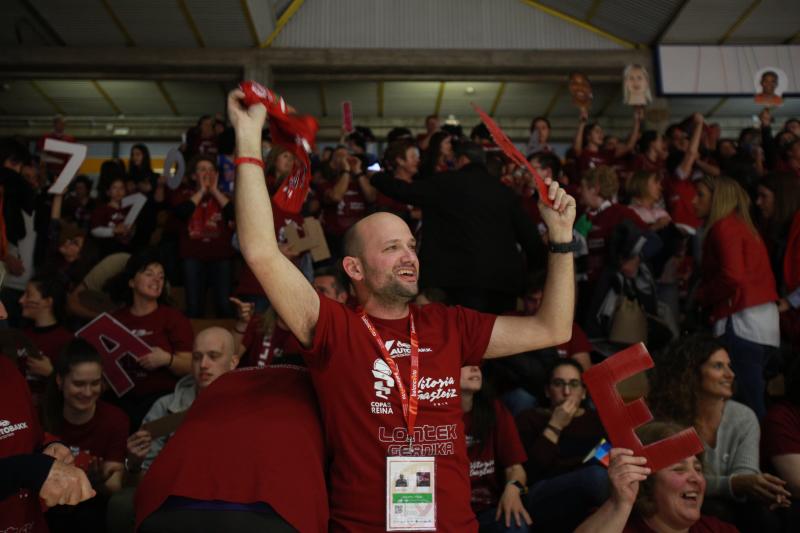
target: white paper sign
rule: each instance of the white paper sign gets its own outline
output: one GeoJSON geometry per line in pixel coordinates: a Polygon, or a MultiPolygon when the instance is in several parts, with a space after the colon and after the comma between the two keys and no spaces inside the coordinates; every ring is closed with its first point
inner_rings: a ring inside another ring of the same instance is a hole
{"type": "Polygon", "coordinates": [[[52,194],[63,194],[76,175],[87,154],[87,146],[80,144],[62,141],[50,138],[46,138],[44,145],[44,150],[49,152],[69,154],[71,156],[62,170],[57,179],[51,187],[48,192],[52,194]]]}
{"type": "Polygon", "coordinates": [[[141,193],[134,193],[123,198],[120,205],[124,208],[125,207],[132,206],[127,215],[123,223],[129,227],[133,226],[136,219],[147,201],[147,197],[141,193]]]}
{"type": "Polygon", "coordinates": [[[185,160],[182,153],[176,148],[171,148],[168,152],[165,158],[163,172],[166,177],[167,175],[167,186],[173,190],[177,189],[180,185],[184,176],[186,167],[185,160]],[[173,167],[177,167],[174,172],[173,171],[173,167]]]}

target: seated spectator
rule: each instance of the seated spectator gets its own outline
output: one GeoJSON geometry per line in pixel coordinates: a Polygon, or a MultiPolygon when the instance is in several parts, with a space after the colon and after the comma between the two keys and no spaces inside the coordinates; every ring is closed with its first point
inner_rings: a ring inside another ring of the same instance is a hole
{"type": "Polygon", "coordinates": [[[482,378],[479,366],[466,366],[461,368],[460,385],[465,437],[470,465],[471,503],[482,533],[501,532],[527,532],[531,520],[523,504],[523,498],[527,491],[525,470],[522,466],[526,458],[513,418],[499,400],[493,398],[482,378]]]}
{"type": "Polygon", "coordinates": [[[180,311],[166,304],[164,269],[158,257],[153,252],[145,251],[131,257],[126,264],[125,270],[109,283],[117,300],[127,305],[111,315],[153,349],[151,353],[137,360],[137,365],[128,365],[125,369],[136,386],[122,397],[113,399],[130,416],[132,428],[138,428],[143,417],[157,399],[173,390],[179,377],[186,375],[191,370],[191,353],[193,337],[191,323],[180,311]]]}
{"type": "Polygon", "coordinates": [[[786,394],[783,400],[770,407],[766,416],[762,423],[761,460],[763,468],[786,481],[786,488],[791,494],[791,507],[783,517],[784,531],[800,531],[800,358],[795,358],[785,374],[786,394]]]}
{"type": "MultiPolygon", "coordinates": [[[[11,359],[0,355],[0,418],[7,422],[0,444],[0,503],[0,531],[9,532],[25,531],[36,532],[47,531],[42,503],[48,507],[59,505],[75,505],[96,496],[84,472],[74,466],[71,452],[63,444],[55,442],[46,443],[24,378],[17,372],[11,359]]],[[[6,319],[5,311],[0,303],[0,319],[6,319]]]]}
{"type": "Polygon", "coordinates": [[[90,196],[93,186],[91,179],[85,175],[78,175],[71,183],[67,191],[63,201],[63,215],[64,219],[74,222],[80,227],[85,230],[89,229],[92,214],[96,206],[96,200],[90,196]]]}
{"type": "Polygon", "coordinates": [[[224,318],[233,315],[228,299],[231,293],[232,279],[232,259],[235,252],[231,245],[232,233],[230,223],[234,217],[233,205],[228,197],[218,189],[219,176],[214,157],[198,156],[189,162],[187,171],[195,188],[183,188],[175,200],[175,214],[182,222],[179,246],[179,251],[184,267],[184,284],[186,291],[186,313],[191,318],[201,318],[205,316],[206,295],[209,287],[214,286],[214,301],[217,317],[224,318]]]}
{"type": "Polygon", "coordinates": [[[346,147],[340,146],[335,149],[329,162],[324,168],[325,179],[319,188],[323,209],[322,216],[323,226],[330,250],[336,256],[341,255],[342,240],[346,231],[359,220],[368,214],[367,207],[375,200],[376,192],[370,183],[362,160],[349,154],[346,147]]]}
{"type": "Polygon", "coordinates": [[[37,267],[51,275],[57,275],[65,283],[68,290],[72,290],[83,278],[97,261],[97,248],[93,242],[87,242],[87,231],[74,222],[67,221],[62,218],[63,204],[63,194],[53,195],[49,222],[46,231],[42,231],[41,235],[44,241],[43,259],[42,264],[37,267]]]}
{"type": "Polygon", "coordinates": [[[789,506],[789,494],[784,487],[785,481],[770,474],[761,472],[759,466],[759,426],[757,418],[751,409],[733,400],[735,374],[728,353],[719,342],[702,333],[681,338],[655,357],[655,366],[649,378],[650,390],[647,401],[656,418],[672,420],[682,425],[693,425],[705,445],[704,460],[707,467],[706,512],[736,523],[744,531],[758,529],[759,522],[766,527],[777,518],[766,511],[768,506],[789,506]]]}
{"type": "Polygon", "coordinates": [[[524,411],[515,418],[528,459],[524,466],[528,477],[529,493],[526,499],[526,506],[537,530],[548,531],[572,531],[589,512],[607,498],[608,492],[606,471],[601,465],[584,465],[584,457],[599,444],[605,433],[597,414],[583,406],[587,394],[581,379],[582,367],[574,360],[564,359],[558,361],[550,370],[544,394],[550,403],[549,409],[537,408],[524,411]]]}
{"type": "Polygon", "coordinates": [[[22,332],[39,352],[35,353],[27,353],[18,360],[25,365],[24,372],[27,376],[33,395],[35,405],[39,405],[39,400],[45,389],[46,380],[53,372],[54,365],[66,344],[74,337],[73,333],[63,326],[65,300],[66,296],[63,285],[54,276],[34,277],[28,284],[20,302],[23,317],[33,321],[33,325],[25,327],[22,332]]]}
{"type": "MultiPolygon", "coordinates": [[[[737,533],[736,527],[712,517],[701,514],[706,484],[702,454],[687,458],[654,473],[646,465],[646,458],[634,456],[631,450],[613,447],[608,473],[612,488],[611,497],[575,530],[576,533],[632,533],[675,532],[702,533],[706,532],[725,533],[737,533]]],[[[646,445],[679,433],[682,428],[674,424],[661,422],[652,422],[639,431],[640,440],[646,445]]]]}
{"type": "Polygon", "coordinates": [[[156,186],[158,177],[152,168],[150,153],[148,148],[145,144],[137,143],[132,146],[130,151],[128,175],[128,179],[136,185],[136,190],[145,194],[151,193],[156,186]]]}
{"type": "Polygon", "coordinates": [[[311,381],[305,369],[297,366],[282,365],[260,369],[243,369],[224,374],[197,397],[178,430],[150,467],[139,486],[136,497],[136,523],[142,533],[191,531],[198,533],[215,533],[221,531],[286,533],[295,531],[323,533],[328,531],[328,500],[325,482],[325,449],[317,404],[311,381]],[[213,442],[213,446],[197,445],[213,442]]]}
{"type": "Polygon", "coordinates": [[[73,339],[56,361],[54,375],[50,380],[43,408],[43,426],[45,431],[55,436],[72,450],[76,465],[85,468],[99,497],[71,509],[52,509],[47,515],[50,531],[105,531],[105,507],[110,494],[120,489],[125,455],[129,421],[121,410],[99,399],[102,389],[102,359],[93,346],[81,339],[73,339]]]}
{"type": "MultiPolygon", "coordinates": [[[[154,403],[142,421],[144,425],[174,414],[186,412],[200,394],[219,377],[235,368],[239,362],[239,357],[235,354],[233,337],[228,330],[218,327],[211,327],[200,332],[196,337],[192,357],[192,372],[179,380],[173,393],[162,397],[154,403]]],[[[155,438],[146,428],[141,428],[127,438],[127,453],[124,464],[127,475],[127,487],[113,496],[109,504],[109,531],[132,531],[135,517],[133,502],[135,488],[140,472],[147,471],[174,433],[155,438]]]]}
{"type": "Polygon", "coordinates": [[[123,223],[130,208],[122,207],[121,203],[126,194],[123,170],[113,162],[107,161],[102,164],[99,185],[101,204],[94,209],[91,215],[90,226],[91,234],[98,244],[102,257],[115,253],[130,251],[134,228],[123,223]]]}
{"type": "Polygon", "coordinates": [[[750,218],[750,199],[742,188],[730,178],[723,177],[713,178],[708,177],[699,180],[695,205],[696,215],[706,223],[701,268],[701,281],[695,295],[696,301],[709,311],[715,337],[722,337],[730,355],[733,369],[738,377],[737,398],[755,411],[759,419],[765,415],[765,367],[775,348],[780,345],[778,298],[766,248],[750,218]]]}

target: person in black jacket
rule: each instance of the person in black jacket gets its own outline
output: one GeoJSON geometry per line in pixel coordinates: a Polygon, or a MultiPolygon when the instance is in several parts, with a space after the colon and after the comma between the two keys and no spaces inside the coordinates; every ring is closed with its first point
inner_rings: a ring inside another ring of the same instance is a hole
{"type": "Polygon", "coordinates": [[[445,289],[450,303],[498,314],[514,309],[517,295],[523,291],[526,268],[525,257],[519,252],[518,242],[526,254],[528,271],[543,267],[546,253],[538,231],[523,211],[519,198],[508,188],[490,175],[485,167],[486,155],[480,145],[466,141],[456,148],[456,171],[432,175],[426,180],[409,183],[395,179],[391,174],[379,173],[372,176],[372,183],[379,191],[396,200],[423,208],[423,235],[421,241],[420,260],[425,265],[420,282],[423,288],[433,287],[445,289]]]}

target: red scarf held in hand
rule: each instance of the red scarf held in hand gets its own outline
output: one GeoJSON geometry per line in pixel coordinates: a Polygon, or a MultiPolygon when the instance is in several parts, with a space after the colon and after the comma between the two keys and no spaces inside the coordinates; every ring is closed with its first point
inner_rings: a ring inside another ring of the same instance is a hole
{"type": "Polygon", "coordinates": [[[300,212],[310,186],[310,162],[309,155],[315,143],[316,134],[319,128],[317,121],[312,116],[290,114],[284,99],[255,81],[244,81],[239,85],[245,94],[244,102],[248,107],[261,102],[266,108],[269,118],[269,127],[273,144],[283,147],[295,156],[292,170],[273,197],[273,202],[287,212],[295,214],[300,212]]]}

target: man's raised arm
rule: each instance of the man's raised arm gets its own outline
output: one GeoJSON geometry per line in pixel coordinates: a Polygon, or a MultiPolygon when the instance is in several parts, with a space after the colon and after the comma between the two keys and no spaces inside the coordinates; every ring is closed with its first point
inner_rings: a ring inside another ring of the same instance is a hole
{"type": "MultiPolygon", "coordinates": [[[[239,161],[236,170],[235,198],[236,222],[241,251],[247,263],[264,289],[269,300],[291,331],[304,346],[310,346],[319,314],[319,296],[302,274],[279,250],[276,238],[271,205],[262,168],[256,164],[239,161]]],[[[259,103],[247,108],[243,104],[244,93],[237,88],[228,95],[228,114],[236,133],[236,157],[261,159],[261,133],[266,117],[266,108],[259,103]]]]}
{"type": "MultiPolygon", "coordinates": [[[[542,305],[536,315],[519,317],[509,316],[500,316],[496,319],[488,346],[484,357],[489,358],[505,356],[562,344],[570,340],[574,315],[575,295],[574,261],[572,253],[558,253],[550,252],[548,260],[548,272],[543,294],[542,305]]],[[[548,195],[553,202],[553,207],[548,207],[539,201],[539,208],[547,228],[550,245],[570,243],[573,239],[572,229],[576,212],[575,200],[559,187],[558,183],[548,178],[544,180],[548,188],[548,195]]]]}

